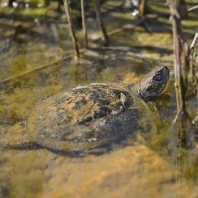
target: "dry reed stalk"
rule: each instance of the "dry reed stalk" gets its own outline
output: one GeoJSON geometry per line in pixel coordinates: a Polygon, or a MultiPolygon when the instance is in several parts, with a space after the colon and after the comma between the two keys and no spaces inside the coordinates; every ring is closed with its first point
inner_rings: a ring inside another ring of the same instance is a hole
{"type": "Polygon", "coordinates": [[[170,6],[170,11],[172,18],[172,25],[173,37],[174,63],[175,83],[176,96],[177,104],[177,115],[175,119],[175,122],[180,114],[184,115],[186,114],[185,103],[185,91],[187,87],[187,76],[186,72],[182,72],[181,65],[181,56],[183,52],[184,64],[184,71],[189,71],[189,48],[187,43],[183,35],[182,29],[179,12],[178,11],[178,5],[177,5],[175,0],[168,0],[169,8],[170,6]]]}
{"type": "Polygon", "coordinates": [[[76,39],[75,33],[72,22],[71,18],[70,11],[68,3],[68,0],[63,0],[64,6],[66,13],[68,21],[70,32],[72,39],[74,49],[75,57],[75,58],[79,58],[79,51],[77,37],[76,39]]]}
{"type": "Polygon", "coordinates": [[[198,37],[198,33],[196,33],[194,37],[193,41],[190,47],[190,49],[193,49],[197,41],[198,37]]]}
{"type": "MultiPolygon", "coordinates": [[[[198,103],[198,80],[194,70],[193,64],[191,64],[191,68],[190,71],[191,71],[190,75],[191,81],[193,81],[195,86],[196,94],[196,99],[198,103]]],[[[193,40],[191,45],[190,48],[190,49],[194,49],[194,47],[197,41],[198,37],[198,33],[196,33],[193,40]]],[[[198,108],[197,106],[196,115],[194,119],[193,118],[193,123],[198,123],[198,108]]]]}
{"type": "Polygon", "coordinates": [[[108,35],[107,34],[106,29],[104,25],[102,16],[101,14],[100,5],[98,0],[94,0],[95,4],[95,8],[97,20],[101,31],[102,31],[103,37],[104,40],[106,44],[108,43],[109,39],[108,35]]]}
{"type": "Polygon", "coordinates": [[[84,36],[84,42],[85,48],[88,48],[88,46],[87,34],[86,25],[85,15],[84,4],[84,0],[81,0],[81,7],[82,21],[83,30],[84,36]]]}
{"type": "Polygon", "coordinates": [[[189,12],[190,12],[194,11],[198,9],[198,6],[194,6],[196,7],[189,8],[188,11],[189,12]]]}

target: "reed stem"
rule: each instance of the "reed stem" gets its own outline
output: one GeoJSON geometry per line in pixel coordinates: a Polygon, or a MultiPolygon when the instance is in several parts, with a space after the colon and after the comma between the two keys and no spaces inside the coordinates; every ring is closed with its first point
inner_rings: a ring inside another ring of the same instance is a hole
{"type": "Polygon", "coordinates": [[[101,32],[102,30],[103,38],[104,42],[107,44],[109,40],[109,38],[107,34],[106,29],[104,25],[102,16],[100,8],[100,5],[98,0],[94,0],[95,4],[96,17],[97,17],[98,24],[100,28],[101,32]]]}
{"type": "Polygon", "coordinates": [[[84,36],[84,45],[87,50],[88,47],[87,32],[86,25],[85,15],[84,4],[84,0],[81,0],[81,7],[82,21],[83,30],[84,36]]]}
{"type": "Polygon", "coordinates": [[[78,60],[79,56],[79,52],[78,43],[77,39],[75,35],[75,31],[74,30],[72,21],[70,11],[68,4],[68,0],[63,0],[64,6],[66,13],[68,21],[70,32],[72,39],[73,46],[74,48],[75,58],[77,58],[78,60]]]}

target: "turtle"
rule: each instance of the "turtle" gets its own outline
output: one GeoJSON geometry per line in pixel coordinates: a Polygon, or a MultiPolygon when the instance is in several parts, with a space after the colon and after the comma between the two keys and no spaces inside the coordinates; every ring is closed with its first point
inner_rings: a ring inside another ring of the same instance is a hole
{"type": "Polygon", "coordinates": [[[23,143],[20,146],[36,145],[54,151],[65,152],[69,154],[92,153],[100,154],[111,150],[113,144],[118,144],[127,139],[128,135],[133,135],[136,128],[140,127],[139,122],[143,115],[141,112],[145,112],[145,106],[141,105],[150,98],[155,96],[162,92],[166,86],[169,76],[169,70],[165,65],[156,67],[146,75],[138,82],[124,86],[115,83],[94,83],[82,86],[78,86],[72,89],[54,95],[43,100],[34,107],[29,114],[26,126],[26,130],[30,138],[29,142],[23,143]]]}

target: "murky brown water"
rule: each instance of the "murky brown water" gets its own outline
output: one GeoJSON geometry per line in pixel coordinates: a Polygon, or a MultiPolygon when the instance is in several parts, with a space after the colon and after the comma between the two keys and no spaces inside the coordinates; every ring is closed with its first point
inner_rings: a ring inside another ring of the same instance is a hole
{"type": "MultiPolygon", "coordinates": [[[[0,197],[11,197],[15,198],[30,197],[38,198],[43,197],[53,198],[70,197],[186,197],[198,197],[198,154],[197,132],[190,119],[185,122],[185,131],[181,131],[178,124],[172,124],[176,114],[176,109],[173,79],[173,58],[171,50],[172,44],[170,31],[166,30],[170,28],[170,22],[163,16],[154,22],[166,21],[166,25],[160,28],[149,23],[153,30],[153,34],[146,33],[142,27],[138,27],[135,31],[127,30],[111,37],[111,46],[125,46],[115,50],[86,50],[81,53],[81,60],[77,63],[70,54],[71,44],[65,24],[57,24],[59,37],[56,37],[56,42],[50,42],[50,36],[45,39],[43,35],[33,37],[33,42],[29,41],[24,43],[14,42],[8,52],[1,53],[2,61],[0,69],[0,145],[7,143],[11,144],[15,141],[22,142],[28,135],[25,128],[29,113],[36,104],[46,98],[79,85],[84,85],[94,82],[112,82],[125,85],[134,82],[157,65],[165,65],[169,67],[171,74],[168,86],[164,93],[147,104],[153,113],[152,118],[157,130],[142,134],[137,133],[136,142],[129,142],[124,146],[118,146],[110,152],[99,156],[89,154],[81,158],[73,158],[63,154],[50,151],[42,148],[11,149],[0,148],[0,197]],[[136,46],[132,48],[126,48],[126,46],[136,46]]],[[[119,10],[108,14],[105,21],[110,31],[130,21],[131,15],[130,11],[123,13],[119,10]],[[121,14],[125,17],[120,18],[121,14]]],[[[88,29],[92,38],[98,35],[98,30],[93,28],[96,26],[94,18],[88,17],[88,29]]],[[[191,116],[195,114],[195,96],[189,94],[187,105],[191,116]]],[[[79,29],[77,34],[82,45],[82,33],[79,29]]],[[[90,42],[90,47],[98,47],[98,42],[90,42]]],[[[152,8],[156,7],[155,3],[152,8]]]]}

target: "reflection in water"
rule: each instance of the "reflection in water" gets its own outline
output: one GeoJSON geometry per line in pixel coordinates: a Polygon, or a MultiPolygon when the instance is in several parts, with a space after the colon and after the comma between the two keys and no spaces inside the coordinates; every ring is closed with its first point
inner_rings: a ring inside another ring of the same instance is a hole
{"type": "MultiPolygon", "coordinates": [[[[196,136],[195,138],[196,130],[195,125],[192,124],[192,118],[188,117],[179,117],[176,122],[171,122],[171,127],[168,128],[167,144],[168,152],[170,160],[175,167],[178,172],[190,180],[188,181],[191,182],[196,185],[198,180],[198,169],[197,167],[198,157],[196,145],[196,136]]],[[[182,190],[182,184],[184,180],[184,177],[180,177],[179,175],[176,175],[177,183],[177,194],[178,198],[180,196],[178,195],[182,190]]]]}
{"type": "Polygon", "coordinates": [[[102,79],[102,74],[104,66],[104,62],[105,52],[103,54],[102,51],[99,55],[98,62],[97,74],[98,78],[97,77],[97,82],[102,82],[102,81],[103,77],[102,79]]]}
{"type": "Polygon", "coordinates": [[[74,78],[76,82],[78,82],[80,78],[79,66],[80,66],[78,62],[74,67],[74,78]]]}

